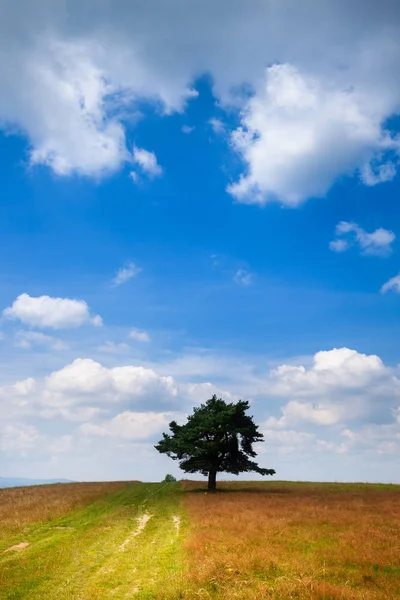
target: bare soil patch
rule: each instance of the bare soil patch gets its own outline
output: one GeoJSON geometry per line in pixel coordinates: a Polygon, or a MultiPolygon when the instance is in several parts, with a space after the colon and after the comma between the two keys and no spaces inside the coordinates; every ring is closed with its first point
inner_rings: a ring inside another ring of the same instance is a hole
{"type": "Polygon", "coordinates": [[[11,546],[2,552],[5,553],[15,551],[19,552],[23,550],[30,545],[30,543],[26,541],[23,541],[18,544],[11,546]]]}

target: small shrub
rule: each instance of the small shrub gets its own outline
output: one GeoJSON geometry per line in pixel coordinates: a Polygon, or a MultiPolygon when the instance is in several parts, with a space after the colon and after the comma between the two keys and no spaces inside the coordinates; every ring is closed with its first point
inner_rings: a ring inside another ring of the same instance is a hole
{"type": "Polygon", "coordinates": [[[166,482],[175,482],[177,481],[175,477],[173,475],[169,474],[167,474],[164,479],[163,481],[166,482]]]}

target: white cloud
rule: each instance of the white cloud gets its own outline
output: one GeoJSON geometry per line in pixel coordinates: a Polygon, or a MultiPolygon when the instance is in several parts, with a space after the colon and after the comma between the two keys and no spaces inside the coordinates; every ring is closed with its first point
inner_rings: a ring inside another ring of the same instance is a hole
{"type": "Polygon", "coordinates": [[[145,439],[156,433],[161,433],[162,431],[172,419],[172,413],[148,412],[142,412],[124,411],[108,421],[103,421],[98,424],[85,423],[80,426],[80,432],[87,436],[109,436],[117,439],[140,440],[145,439]]]}
{"type": "MultiPolygon", "coordinates": [[[[47,33],[39,41],[34,34],[31,38],[31,44],[24,44],[18,49],[18,35],[13,41],[10,48],[16,59],[20,82],[29,92],[30,102],[19,96],[20,85],[4,63],[0,75],[10,86],[7,96],[0,105],[1,115],[5,121],[18,124],[29,137],[32,145],[29,158],[31,165],[47,165],[58,175],[69,175],[75,172],[81,175],[98,176],[116,171],[129,157],[125,144],[125,131],[119,120],[108,116],[108,98],[118,91],[116,86],[109,82],[107,74],[96,59],[96,42],[88,40],[69,40],[47,33]]],[[[1,61],[6,60],[3,54],[1,61]]]]}
{"type": "Polygon", "coordinates": [[[137,267],[134,263],[130,262],[125,266],[120,268],[117,272],[115,276],[112,281],[113,286],[117,286],[122,284],[137,276],[143,269],[137,267]]]}
{"type": "Polygon", "coordinates": [[[302,422],[317,425],[331,425],[357,419],[374,419],[377,414],[386,412],[385,419],[391,419],[390,407],[400,400],[400,380],[395,371],[385,366],[379,356],[362,354],[347,348],[340,348],[316,353],[311,367],[297,366],[284,364],[271,371],[267,391],[268,395],[287,399],[287,403],[281,408],[282,416],[278,418],[272,417],[267,421],[267,426],[285,428],[302,422]]]}
{"type": "Polygon", "coordinates": [[[6,308],[3,312],[4,317],[14,320],[19,320],[23,323],[35,327],[59,329],[74,328],[78,327],[87,323],[97,326],[102,326],[102,318],[98,315],[91,317],[87,303],[81,300],[70,299],[66,298],[57,298],[46,296],[32,297],[27,294],[21,294],[14,302],[11,307],[6,308]]]}
{"type": "Polygon", "coordinates": [[[144,460],[145,468],[139,473],[138,459],[144,441],[158,436],[173,418],[182,423],[192,408],[204,402],[215,393],[229,402],[241,398],[251,400],[251,411],[265,436],[265,443],[257,446],[261,464],[274,467],[282,477],[321,478],[318,461],[333,479],[354,479],[361,476],[358,469],[366,462],[380,474],[375,478],[392,479],[398,476],[388,459],[399,451],[400,431],[400,366],[387,367],[378,356],[361,354],[346,347],[318,353],[312,358],[288,359],[269,372],[264,358],[239,355],[228,356],[210,353],[203,349],[176,358],[151,368],[137,365],[107,366],[90,359],[79,359],[45,377],[22,379],[0,388],[0,444],[13,460],[22,455],[24,461],[12,463],[29,470],[47,468],[54,454],[61,455],[54,475],[78,479],[101,476],[95,469],[100,461],[103,476],[127,478],[132,471],[135,477],[145,478],[149,468],[160,477],[168,468],[150,444],[144,460]],[[298,472],[298,456],[306,469],[298,472]]]}
{"type": "Polygon", "coordinates": [[[205,403],[209,399],[215,394],[219,397],[223,398],[226,402],[234,402],[238,400],[238,396],[225,389],[222,389],[210,382],[203,382],[199,383],[192,383],[181,386],[181,393],[190,400],[190,404],[196,405],[205,403]]]}
{"type": "Polygon", "coordinates": [[[243,158],[247,171],[237,182],[228,186],[228,190],[239,202],[261,204],[278,199],[284,204],[294,207],[310,197],[319,197],[324,195],[340,175],[351,174],[366,165],[380,153],[384,162],[387,152],[400,150],[399,140],[380,128],[388,106],[377,107],[376,96],[370,101],[365,91],[354,87],[350,89],[303,72],[292,64],[276,64],[266,70],[265,79],[248,102],[242,113],[241,124],[231,135],[232,146],[243,158]]]}
{"type": "Polygon", "coordinates": [[[248,271],[245,269],[238,269],[233,279],[235,283],[236,283],[243,286],[248,286],[252,284],[254,279],[253,274],[248,271]]]}
{"type": "MultiPolygon", "coordinates": [[[[40,417],[47,419],[62,419],[66,421],[77,422],[82,422],[90,420],[95,422],[98,418],[102,417],[110,412],[108,409],[95,406],[73,406],[69,407],[63,406],[52,407],[46,406],[40,408],[40,417]]],[[[46,398],[46,393],[44,397],[46,398]]]]}
{"type": "Polygon", "coordinates": [[[334,240],[329,243],[329,248],[333,251],[339,253],[346,251],[350,246],[349,242],[347,240],[341,239],[336,239],[338,240],[334,240]]]}
{"type": "Polygon", "coordinates": [[[84,404],[94,400],[101,403],[128,401],[137,402],[150,399],[156,402],[170,400],[177,396],[177,387],[172,377],[158,375],[154,370],[138,366],[125,366],[108,368],[93,360],[89,359],[77,359],[62,369],[54,372],[46,378],[43,399],[47,406],[62,407],[84,404]]]}
{"type": "Polygon", "coordinates": [[[67,345],[61,340],[52,336],[47,335],[40,332],[28,331],[20,331],[15,334],[15,344],[19,347],[25,349],[30,349],[38,346],[47,347],[53,350],[60,351],[66,349],[67,345]]]}
{"type": "Polygon", "coordinates": [[[278,419],[272,417],[267,420],[267,426],[271,426],[286,427],[303,421],[318,425],[332,425],[337,423],[346,416],[346,408],[338,406],[321,403],[313,404],[306,402],[290,401],[287,405],[282,408],[282,417],[278,419]]]}
{"type": "Polygon", "coordinates": [[[219,119],[215,118],[210,118],[209,123],[214,133],[214,134],[219,135],[224,133],[225,131],[225,127],[223,122],[219,119]]]}
{"type": "Polygon", "coordinates": [[[151,340],[150,335],[145,331],[141,331],[137,329],[132,329],[129,334],[129,338],[140,342],[150,342],[151,340]]]}
{"type": "Polygon", "coordinates": [[[395,164],[391,161],[377,166],[374,172],[372,165],[368,162],[361,170],[361,178],[365,185],[370,186],[374,186],[378,184],[390,181],[396,176],[397,172],[395,164]]]}
{"type": "Polygon", "coordinates": [[[296,205],[309,196],[322,196],[337,178],[360,170],[363,182],[370,185],[393,178],[398,162],[398,141],[383,129],[388,118],[399,112],[400,86],[398,79],[400,48],[398,0],[383,0],[379,3],[338,0],[293,2],[285,0],[279,2],[234,0],[217,5],[209,0],[199,3],[165,2],[159,0],[154,3],[124,2],[117,11],[107,0],[98,0],[95,12],[90,2],[23,0],[17,4],[3,2],[0,29],[0,122],[6,131],[21,133],[29,139],[31,164],[46,164],[59,175],[75,173],[97,177],[116,170],[130,161],[124,126],[146,100],[163,115],[182,110],[187,100],[194,96],[193,80],[205,73],[212,77],[214,93],[220,107],[241,108],[241,126],[232,135],[232,142],[243,158],[247,169],[229,189],[240,201],[261,203],[278,198],[285,204],[296,205]]]}
{"type": "Polygon", "coordinates": [[[28,425],[21,423],[17,423],[15,424],[8,424],[1,428],[0,433],[0,449],[4,451],[23,451],[34,447],[38,441],[40,437],[39,433],[36,427],[32,425],[28,425]]]}
{"type": "Polygon", "coordinates": [[[400,272],[399,274],[388,280],[381,288],[381,293],[385,293],[391,290],[392,290],[397,293],[400,293],[400,272]]]}
{"type": "MultiPolygon", "coordinates": [[[[151,178],[160,177],[163,172],[162,167],[158,164],[156,156],[154,153],[141,148],[135,146],[133,152],[133,163],[138,165],[140,172],[151,178]]],[[[136,183],[139,177],[138,172],[133,171],[129,174],[136,183]]]]}
{"type": "Polygon", "coordinates": [[[388,256],[392,251],[391,243],[397,238],[393,232],[383,228],[379,228],[369,234],[356,223],[341,221],[336,227],[336,235],[340,238],[330,242],[330,249],[336,252],[342,252],[350,248],[352,244],[357,244],[363,254],[367,255],[384,256],[388,256]]]}

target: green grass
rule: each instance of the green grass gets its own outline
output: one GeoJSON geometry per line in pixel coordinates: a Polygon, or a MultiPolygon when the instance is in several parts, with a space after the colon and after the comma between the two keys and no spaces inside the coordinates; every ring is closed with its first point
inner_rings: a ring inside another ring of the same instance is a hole
{"type": "Polygon", "coordinates": [[[51,600],[121,599],[133,597],[139,599],[176,597],[174,590],[181,586],[184,559],[181,554],[181,541],[184,535],[187,522],[180,500],[179,483],[158,484],[135,484],[93,503],[84,509],[72,512],[60,519],[28,528],[22,537],[2,538],[0,548],[0,600],[40,599],[51,600]],[[143,530],[134,538],[140,517],[147,514],[152,516],[143,530]],[[3,552],[9,547],[24,541],[29,542],[29,546],[19,552],[15,551],[3,552]],[[178,533],[173,516],[179,516],[181,524],[178,533]]]}
{"type": "Polygon", "coordinates": [[[25,491],[32,499],[26,506],[20,497],[22,509],[17,510],[11,494],[3,509],[3,517],[11,516],[10,527],[0,527],[0,600],[105,600],[109,599],[208,600],[290,600],[390,600],[400,597],[400,511],[399,507],[400,487],[383,485],[274,482],[220,482],[220,494],[206,494],[204,484],[184,483],[132,484],[95,500],[91,497],[61,512],[60,501],[80,491],[74,486],[25,491]],[[46,506],[46,494],[52,495],[54,502],[48,504],[45,521],[37,505],[46,506]],[[20,542],[29,542],[28,546],[18,551],[5,551],[20,542]],[[49,521],[52,505],[63,516],[49,521]],[[143,516],[151,517],[138,533],[143,516]],[[173,518],[180,517],[180,526],[178,531],[173,518]],[[28,506],[33,508],[30,522],[28,506]]]}

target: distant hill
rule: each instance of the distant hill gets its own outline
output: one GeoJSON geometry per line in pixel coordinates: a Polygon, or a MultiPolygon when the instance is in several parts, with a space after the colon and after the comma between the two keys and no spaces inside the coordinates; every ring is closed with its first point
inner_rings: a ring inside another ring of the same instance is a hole
{"type": "Polygon", "coordinates": [[[54,479],[50,480],[42,479],[13,478],[6,478],[0,477],[0,488],[4,488],[25,486],[29,486],[46,484],[63,483],[72,483],[72,480],[62,479],[54,479]]]}

